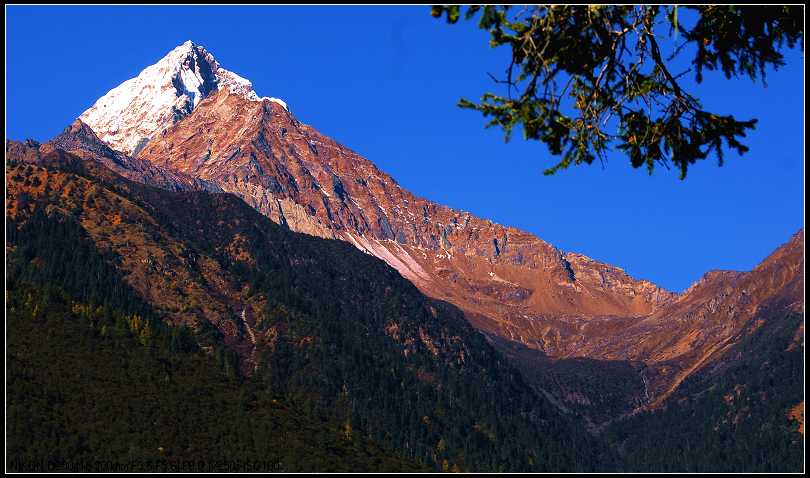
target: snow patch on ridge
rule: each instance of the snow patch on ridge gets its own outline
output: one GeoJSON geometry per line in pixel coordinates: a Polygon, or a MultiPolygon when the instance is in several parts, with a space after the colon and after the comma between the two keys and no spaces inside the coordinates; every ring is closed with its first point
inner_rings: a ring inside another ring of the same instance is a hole
{"type": "Polygon", "coordinates": [[[289,111],[288,107],[286,102],[278,98],[270,97],[263,97],[262,100],[267,100],[278,104],[282,106],[285,110],[289,111]]]}

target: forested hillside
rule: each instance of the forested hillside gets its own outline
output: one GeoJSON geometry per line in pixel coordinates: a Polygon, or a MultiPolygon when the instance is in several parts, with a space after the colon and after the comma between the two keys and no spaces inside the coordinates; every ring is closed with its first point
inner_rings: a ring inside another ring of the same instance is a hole
{"type": "Polygon", "coordinates": [[[785,312],[781,315],[772,317],[769,327],[760,328],[726,354],[738,359],[729,369],[716,374],[698,373],[682,384],[677,394],[670,399],[665,409],[639,415],[617,423],[606,433],[605,438],[620,447],[622,454],[622,469],[627,471],[680,472],[802,472],[804,467],[804,438],[795,419],[788,416],[788,411],[804,400],[804,361],[803,336],[796,334],[804,320],[801,314],[785,312]]]}
{"type": "Polygon", "coordinates": [[[322,422],[322,428],[288,426],[302,440],[337,443],[309,454],[306,447],[280,453],[285,469],[365,469],[407,467],[409,462],[435,470],[586,470],[612,463],[605,448],[534,392],[454,307],[428,299],[386,264],[343,243],[287,232],[230,194],[172,193],[129,182],[105,170],[60,153],[44,159],[43,167],[20,163],[9,167],[10,290],[16,304],[8,322],[13,345],[10,416],[14,457],[42,458],[41,440],[29,440],[20,431],[30,428],[35,435],[50,437],[61,458],[84,456],[150,456],[154,448],[181,458],[202,456],[263,457],[268,445],[264,438],[285,429],[281,426],[265,426],[277,415],[322,422]],[[212,282],[234,280],[250,286],[238,299],[264,304],[256,316],[239,324],[239,310],[222,298],[234,318],[210,324],[193,308],[182,313],[197,320],[172,321],[177,328],[167,328],[161,318],[165,304],[147,302],[135,277],[144,272],[140,267],[161,270],[167,278],[188,268],[188,276],[210,290],[212,282]],[[128,261],[127,257],[148,248],[157,261],[168,248],[179,249],[188,261],[174,260],[171,271],[154,263],[128,261]],[[23,411],[36,389],[41,407],[66,404],[56,415],[23,411]],[[353,447],[393,450],[400,459],[383,451],[341,459],[353,447]],[[192,268],[208,257],[215,258],[218,274],[192,268]],[[102,227],[112,227],[116,238],[127,238],[127,252],[102,227]],[[214,391],[204,399],[193,391],[210,383],[214,391]],[[76,423],[84,405],[93,419],[76,423]],[[106,376],[122,368],[132,370],[131,376],[106,376]],[[199,430],[200,438],[185,430],[199,430]]]}
{"type": "Polygon", "coordinates": [[[202,353],[190,328],[167,326],[134,292],[100,254],[76,222],[36,212],[19,231],[10,223],[6,320],[8,353],[7,370],[7,438],[9,471],[275,471],[425,470],[424,466],[400,458],[363,437],[347,435],[339,423],[327,415],[311,413],[256,381],[226,376],[223,348],[212,354],[202,353]]]}

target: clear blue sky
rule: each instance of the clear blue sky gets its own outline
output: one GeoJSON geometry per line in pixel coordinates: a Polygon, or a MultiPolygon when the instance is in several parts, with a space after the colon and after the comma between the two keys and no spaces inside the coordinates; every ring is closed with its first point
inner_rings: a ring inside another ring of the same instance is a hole
{"type": "Polygon", "coordinates": [[[803,57],[800,51],[790,52],[787,66],[769,75],[767,89],[746,79],[729,81],[720,75],[710,75],[696,91],[708,110],[761,120],[747,142],[752,150],[742,158],[730,153],[721,169],[714,160],[691,167],[687,180],[679,182],[676,171],[659,170],[652,177],[631,168],[624,156],[612,155],[606,170],[597,165],[570,169],[548,178],[541,171],[553,162],[542,144],[515,139],[506,145],[499,130],[483,130],[483,117],[455,106],[460,96],[474,99],[494,87],[486,72],[502,73],[508,52],[487,47],[487,36],[471,23],[450,26],[429,16],[429,7],[105,7],[6,7],[6,137],[46,140],[59,132],[103,94],[189,39],[208,48],[223,66],[251,80],[258,94],[283,98],[298,118],[369,158],[417,195],[534,233],[563,250],[572,250],[622,267],[629,273],[679,292],[710,269],[749,270],[803,225],[803,108],[804,104],[803,57]]]}

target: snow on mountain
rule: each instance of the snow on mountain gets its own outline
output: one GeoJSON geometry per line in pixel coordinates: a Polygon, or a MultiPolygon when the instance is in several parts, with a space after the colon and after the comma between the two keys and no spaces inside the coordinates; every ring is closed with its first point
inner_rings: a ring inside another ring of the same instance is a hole
{"type": "Polygon", "coordinates": [[[106,94],[80,116],[80,120],[89,126],[99,138],[117,150],[135,156],[151,138],[192,112],[202,100],[214,91],[226,88],[229,92],[253,101],[269,100],[280,104],[286,109],[286,103],[276,98],[260,97],[254,91],[250,81],[220,66],[213,56],[201,46],[187,40],[156,63],[146,68],[136,77],[126,81],[106,94]]]}

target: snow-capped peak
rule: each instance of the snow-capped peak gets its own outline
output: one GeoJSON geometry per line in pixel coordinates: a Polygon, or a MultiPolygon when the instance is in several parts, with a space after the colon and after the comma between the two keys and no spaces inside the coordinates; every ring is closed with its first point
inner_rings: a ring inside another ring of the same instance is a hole
{"type": "Polygon", "coordinates": [[[126,81],[103,96],[79,118],[95,132],[98,137],[117,150],[134,156],[155,135],[191,113],[201,100],[214,91],[227,88],[229,93],[239,95],[251,101],[262,101],[266,99],[279,103],[286,109],[286,103],[276,98],[260,97],[254,91],[250,81],[222,67],[206,49],[190,41],[186,41],[172,50],[158,62],[146,68],[136,77],[126,81]]]}

